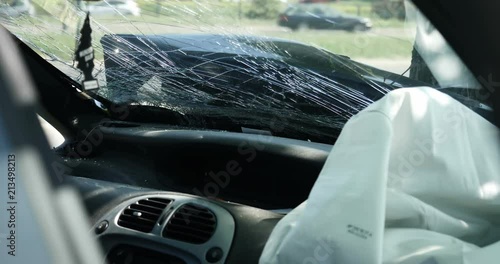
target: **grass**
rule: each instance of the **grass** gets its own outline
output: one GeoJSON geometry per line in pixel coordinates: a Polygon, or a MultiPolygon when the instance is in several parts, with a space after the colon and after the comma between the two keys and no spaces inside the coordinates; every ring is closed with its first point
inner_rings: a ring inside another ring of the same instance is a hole
{"type": "MultiPolygon", "coordinates": [[[[319,30],[307,30],[299,32],[286,31],[285,29],[277,28],[274,21],[259,21],[259,23],[254,23],[254,21],[245,21],[241,23],[252,27],[249,33],[253,35],[261,35],[269,37],[274,37],[292,40],[321,47],[334,53],[341,54],[356,58],[395,58],[407,56],[411,54],[412,44],[408,41],[393,37],[383,36],[368,32],[356,33],[341,31],[319,30]],[[273,25],[272,30],[261,31],[269,25],[273,25]]],[[[58,33],[40,36],[28,36],[25,32],[25,38],[30,39],[33,44],[42,49],[49,54],[53,54],[64,60],[71,60],[75,44],[74,31],[63,33],[60,29],[58,33]],[[57,45],[52,44],[57,43],[57,45]]],[[[93,37],[95,45],[98,45],[100,37],[95,33],[93,37]]],[[[220,33],[228,33],[223,28],[220,33]]],[[[164,33],[169,33],[168,30],[164,33]]]]}
{"type": "MultiPolygon", "coordinates": [[[[156,0],[137,0],[138,4],[141,8],[143,15],[154,17],[159,13],[163,16],[173,18],[178,17],[191,16],[196,13],[203,17],[206,12],[213,14],[210,17],[214,17],[214,13],[218,17],[224,17],[230,19],[235,19],[244,18],[246,13],[251,9],[251,3],[242,1],[241,8],[238,2],[230,1],[223,2],[221,1],[209,1],[205,0],[189,1],[184,1],[174,0],[161,2],[161,6],[159,7],[156,0]]],[[[383,27],[400,27],[405,24],[401,21],[396,19],[387,20],[381,19],[373,13],[371,3],[363,1],[342,1],[328,4],[328,5],[344,14],[353,15],[370,18],[375,22],[376,26],[383,27]]],[[[281,2],[278,9],[273,17],[277,17],[277,13],[286,9],[287,5],[281,2]]]]}
{"type": "MultiPolygon", "coordinates": [[[[373,58],[389,58],[406,56],[411,53],[411,43],[395,38],[381,36],[374,34],[357,34],[335,31],[320,31],[286,32],[282,29],[276,29],[276,19],[265,20],[261,19],[252,20],[245,18],[245,14],[249,8],[249,3],[243,3],[241,7],[241,18],[237,2],[220,2],[212,1],[208,2],[203,0],[193,1],[178,1],[162,2],[161,8],[157,9],[156,0],[138,0],[143,15],[139,18],[131,18],[134,20],[153,24],[186,25],[181,31],[190,29],[195,31],[201,27],[205,31],[228,33],[247,33],[290,39],[319,46],[336,53],[345,54],[352,57],[373,58]],[[156,15],[157,10],[162,16],[156,15]]],[[[334,8],[346,14],[359,15],[366,17],[371,17],[375,29],[403,29],[404,22],[396,19],[386,20],[380,19],[372,14],[370,3],[362,1],[348,1],[329,4],[334,8]]],[[[281,10],[285,9],[287,5],[283,4],[281,10]]]]}
{"type": "MultiPolygon", "coordinates": [[[[276,26],[276,19],[268,20],[252,20],[244,18],[244,14],[249,7],[247,2],[242,4],[240,17],[238,2],[227,2],[200,0],[196,1],[181,1],[177,0],[163,1],[160,10],[161,16],[156,15],[157,9],[156,0],[137,0],[142,10],[142,17],[127,17],[113,16],[97,17],[95,18],[113,32],[118,33],[136,33],[143,32],[147,34],[178,33],[186,33],[195,31],[227,33],[238,33],[260,35],[289,39],[322,47],[334,53],[341,54],[356,58],[390,58],[407,57],[411,53],[412,43],[393,37],[383,36],[372,33],[352,33],[340,31],[318,31],[314,30],[299,32],[290,32],[276,26]],[[140,22],[141,26],[131,26],[130,21],[140,22]]],[[[75,44],[75,28],[63,33],[60,28],[53,30],[48,27],[44,30],[49,30],[51,34],[30,35],[29,30],[19,34],[30,38],[32,43],[47,53],[52,54],[64,60],[71,60],[75,44]]],[[[372,16],[370,3],[359,1],[331,3],[331,5],[344,13],[372,17],[375,29],[388,29],[402,32],[403,22],[398,20],[382,20],[372,16]]],[[[36,24],[45,20],[44,15],[40,15],[36,21],[28,21],[25,23],[36,24]]],[[[100,37],[98,30],[94,30],[94,43],[98,43],[100,37]]],[[[55,29],[61,25],[56,21],[52,21],[55,29]]],[[[95,54],[99,59],[103,54],[95,54]]],[[[287,5],[282,5],[283,11],[287,5]]]]}
{"type": "Polygon", "coordinates": [[[373,15],[371,11],[371,5],[369,2],[357,1],[344,2],[340,2],[328,4],[332,7],[342,12],[343,13],[365,17],[372,17],[373,15]]]}
{"type": "Polygon", "coordinates": [[[277,37],[289,39],[305,43],[309,43],[323,48],[334,53],[345,55],[355,58],[385,58],[383,59],[408,57],[411,53],[412,45],[409,41],[395,38],[376,35],[368,33],[353,33],[338,31],[307,31],[299,33],[291,32],[274,33],[274,37],[277,37]]]}
{"type": "Polygon", "coordinates": [[[249,9],[249,3],[242,3],[241,8],[237,2],[227,2],[200,0],[202,1],[182,1],[176,0],[166,1],[162,1],[159,7],[156,0],[136,0],[141,9],[141,14],[154,17],[159,15],[172,18],[190,16],[205,16],[210,13],[212,18],[215,13],[217,17],[223,17],[235,19],[240,17],[240,13],[243,18],[245,12],[249,9]]]}

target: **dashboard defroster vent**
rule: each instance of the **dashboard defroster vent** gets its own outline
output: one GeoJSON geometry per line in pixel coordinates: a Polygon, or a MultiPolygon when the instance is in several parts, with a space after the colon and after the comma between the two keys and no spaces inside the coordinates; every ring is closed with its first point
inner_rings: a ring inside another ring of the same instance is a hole
{"type": "Polygon", "coordinates": [[[190,243],[199,244],[207,242],[212,236],[215,231],[217,223],[216,217],[213,212],[206,208],[201,206],[190,204],[186,204],[176,210],[168,222],[163,232],[164,237],[190,243]]]}
{"type": "Polygon", "coordinates": [[[151,232],[154,226],[158,220],[163,211],[173,200],[168,199],[158,198],[145,198],[147,199],[140,200],[130,205],[124,209],[120,216],[118,220],[118,225],[127,228],[143,232],[151,232]]]}

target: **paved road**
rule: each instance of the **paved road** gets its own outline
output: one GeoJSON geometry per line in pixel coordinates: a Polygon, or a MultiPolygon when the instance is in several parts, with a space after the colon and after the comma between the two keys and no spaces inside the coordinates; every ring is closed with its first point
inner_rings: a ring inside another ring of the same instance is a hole
{"type": "MultiPolygon", "coordinates": [[[[399,74],[401,74],[406,71],[409,67],[411,62],[410,59],[375,59],[357,58],[353,58],[353,60],[387,71],[399,74]]],[[[405,76],[409,76],[408,72],[403,75],[405,76]]]]}

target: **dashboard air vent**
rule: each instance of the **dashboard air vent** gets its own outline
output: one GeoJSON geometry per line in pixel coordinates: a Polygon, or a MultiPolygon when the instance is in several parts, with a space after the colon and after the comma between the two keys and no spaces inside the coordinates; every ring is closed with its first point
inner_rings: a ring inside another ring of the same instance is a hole
{"type": "Polygon", "coordinates": [[[163,232],[164,237],[190,243],[199,244],[207,242],[212,236],[215,230],[217,222],[214,213],[207,208],[191,204],[186,204],[176,210],[168,222],[163,232]]]}
{"type": "Polygon", "coordinates": [[[168,199],[158,198],[146,198],[130,205],[123,211],[118,220],[118,225],[124,227],[143,232],[151,232],[155,224],[163,211],[172,201],[168,199]]]}

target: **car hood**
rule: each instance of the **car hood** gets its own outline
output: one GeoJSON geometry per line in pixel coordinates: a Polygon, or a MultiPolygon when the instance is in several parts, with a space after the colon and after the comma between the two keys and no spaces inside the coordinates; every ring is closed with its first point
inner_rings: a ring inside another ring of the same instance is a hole
{"type": "Polygon", "coordinates": [[[298,66],[325,71],[341,71],[352,74],[354,69],[361,69],[372,72],[372,77],[380,77],[384,78],[393,77],[404,83],[419,83],[407,78],[402,78],[398,75],[356,62],[345,56],[331,53],[320,48],[293,41],[276,38],[249,36],[198,34],[142,35],[118,34],[114,35],[106,35],[100,40],[106,56],[117,51],[135,54],[141,53],[145,54],[166,53],[173,58],[177,54],[201,56],[208,59],[216,59],[223,56],[246,57],[282,61],[293,66],[298,66]]]}
{"type": "MultiPolygon", "coordinates": [[[[311,78],[324,78],[347,89],[352,88],[360,90],[373,100],[377,99],[386,92],[398,87],[421,86],[426,84],[400,75],[378,69],[352,60],[346,56],[333,54],[320,48],[288,40],[250,36],[218,35],[202,34],[180,35],[135,35],[119,34],[117,35],[105,35],[101,40],[104,52],[108,85],[114,85],[109,80],[120,82],[122,77],[112,75],[129,70],[136,71],[127,77],[127,85],[131,86],[130,77],[134,77],[136,88],[140,87],[153,76],[158,76],[158,72],[169,73],[173,77],[185,76],[190,74],[203,72],[203,77],[213,83],[220,81],[226,77],[237,77],[237,82],[242,83],[242,79],[258,79],[276,84],[277,76],[292,78],[296,81],[304,81],[305,76],[300,76],[306,74],[311,78]]],[[[295,83],[297,89],[306,83],[295,83]]],[[[200,82],[202,76],[198,76],[200,82]]]]}
{"type": "MultiPolygon", "coordinates": [[[[189,116],[189,126],[208,128],[227,128],[235,131],[246,127],[266,130],[272,134],[327,143],[334,143],[342,127],[348,119],[392,90],[400,87],[427,86],[423,83],[356,62],[345,56],[333,54],[322,49],[297,42],[273,38],[246,36],[202,34],[180,35],[138,35],[118,34],[101,37],[104,54],[105,71],[107,87],[100,92],[113,102],[159,107],[189,116]]],[[[152,115],[148,113],[140,116],[138,120],[149,120],[152,115]]]]}

